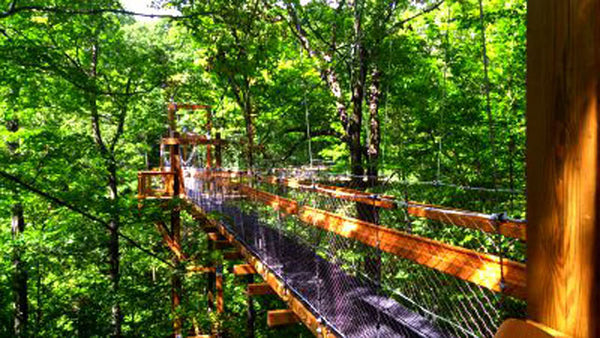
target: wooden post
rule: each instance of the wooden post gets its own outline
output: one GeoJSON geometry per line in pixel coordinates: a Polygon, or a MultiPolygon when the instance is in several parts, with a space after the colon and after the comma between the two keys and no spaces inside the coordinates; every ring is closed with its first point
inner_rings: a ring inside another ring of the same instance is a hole
{"type": "Polygon", "coordinates": [[[529,318],[573,337],[600,337],[600,185],[598,173],[600,165],[598,155],[599,137],[598,126],[600,110],[600,0],[530,0],[528,6],[528,32],[527,145],[527,197],[528,201],[527,252],[527,298],[529,318]]]}
{"type": "MultiPolygon", "coordinates": [[[[173,193],[174,197],[178,197],[183,191],[182,173],[180,163],[179,145],[170,145],[170,164],[173,175],[173,193]]],[[[180,206],[174,206],[171,210],[171,230],[173,245],[181,248],[181,227],[180,206]]],[[[181,276],[175,271],[172,277],[172,308],[174,312],[177,312],[180,305],[182,289],[182,283],[181,276]]],[[[177,136],[176,128],[174,119],[174,115],[176,110],[176,106],[172,107],[170,104],[169,109],[169,126],[171,136],[177,136]]],[[[174,338],[182,337],[183,320],[180,316],[176,314],[174,322],[174,338]]],[[[173,264],[177,267],[180,263],[179,258],[173,255],[173,264]]]]}
{"type": "Polygon", "coordinates": [[[223,267],[220,263],[217,265],[216,272],[216,304],[217,312],[220,314],[224,313],[224,296],[223,292],[224,284],[223,267]]]}
{"type": "MultiPolygon", "coordinates": [[[[180,247],[181,245],[181,223],[180,210],[179,206],[175,206],[171,211],[171,229],[173,244],[180,247]]],[[[182,289],[182,280],[178,272],[174,272],[172,279],[172,303],[173,311],[177,312],[180,304],[182,289]]],[[[183,319],[178,315],[176,315],[174,325],[174,337],[181,337],[182,335],[183,319]]],[[[173,258],[173,264],[177,267],[180,263],[179,258],[174,255],[173,258]]],[[[179,186],[175,183],[174,190],[175,197],[179,194],[179,186]]],[[[177,184],[177,175],[175,175],[175,181],[177,184]]]]}

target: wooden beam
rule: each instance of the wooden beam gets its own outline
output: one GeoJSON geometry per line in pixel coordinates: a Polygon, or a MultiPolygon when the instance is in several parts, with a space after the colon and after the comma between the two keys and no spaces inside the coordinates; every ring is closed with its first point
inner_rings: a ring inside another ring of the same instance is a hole
{"type": "Polygon", "coordinates": [[[190,265],[192,266],[187,266],[186,269],[188,273],[203,273],[201,274],[207,273],[216,272],[216,268],[214,267],[210,267],[200,266],[190,265]]]}
{"type": "Polygon", "coordinates": [[[298,203],[295,201],[281,197],[277,195],[269,193],[256,189],[250,187],[246,185],[240,185],[240,189],[242,193],[247,195],[251,199],[259,201],[272,207],[273,209],[281,211],[286,214],[296,214],[298,211],[298,203]]]}
{"type": "Polygon", "coordinates": [[[265,281],[289,307],[312,333],[323,338],[332,338],[337,337],[325,324],[314,315],[310,311],[301,300],[295,297],[293,292],[287,288],[282,280],[256,257],[253,253],[246,249],[243,244],[236,240],[234,235],[228,232],[227,228],[223,225],[215,220],[209,219],[200,207],[194,204],[186,198],[182,201],[191,207],[188,209],[194,218],[214,224],[218,228],[220,233],[231,241],[237,249],[241,252],[245,259],[265,281]]]}
{"type": "MultiPolygon", "coordinates": [[[[413,202],[409,202],[407,208],[408,213],[413,216],[425,218],[446,223],[451,225],[465,227],[495,234],[501,234],[505,236],[522,240],[526,240],[526,222],[514,220],[492,220],[490,215],[467,210],[455,209],[442,206],[413,202]]],[[[277,184],[301,190],[325,194],[342,199],[350,200],[383,208],[392,209],[397,207],[394,196],[371,194],[359,190],[320,184],[306,184],[294,179],[281,179],[275,176],[258,177],[259,180],[271,184],[277,184]]],[[[240,190],[251,198],[281,209],[289,214],[294,214],[297,209],[297,202],[258,190],[242,184],[240,190]],[[278,204],[285,204],[288,208],[279,207],[278,204]]],[[[243,176],[245,173],[233,172],[214,173],[220,177],[232,177],[243,176]]]]}
{"type": "Polygon", "coordinates": [[[171,102],[168,106],[168,110],[172,110],[175,111],[179,109],[194,110],[209,109],[212,107],[209,105],[196,104],[188,103],[180,103],[171,102]]]}
{"type": "Polygon", "coordinates": [[[208,145],[206,146],[213,145],[221,145],[226,144],[225,140],[210,139],[203,135],[193,135],[195,136],[173,137],[166,137],[161,139],[161,144],[166,145],[208,145]]]}
{"type": "Polygon", "coordinates": [[[223,255],[224,259],[227,260],[243,260],[243,257],[239,251],[233,251],[229,252],[224,252],[223,255]]]}
{"type": "Polygon", "coordinates": [[[214,249],[219,250],[221,250],[226,249],[231,247],[231,245],[228,240],[227,240],[222,236],[220,234],[213,232],[209,232],[211,233],[207,233],[207,238],[211,241],[213,242],[214,248],[214,249]]]}
{"type": "Polygon", "coordinates": [[[509,295],[520,298],[525,298],[525,265],[505,259],[501,261],[499,257],[449,245],[441,242],[413,235],[392,229],[325,211],[309,207],[301,207],[298,218],[304,222],[347,238],[351,238],[373,247],[378,247],[382,250],[412,261],[436,270],[476,284],[497,292],[504,292],[509,295]],[[500,286],[504,276],[504,291],[500,286]]]}
{"type": "Polygon", "coordinates": [[[250,283],[252,284],[248,284],[247,291],[247,295],[250,296],[273,295],[276,295],[275,291],[271,288],[269,284],[265,283],[250,283]]]}
{"type": "Polygon", "coordinates": [[[163,240],[166,245],[179,261],[183,261],[188,259],[187,255],[183,252],[179,243],[174,241],[168,231],[164,222],[159,221],[155,224],[157,229],[163,238],[163,240]]]}
{"type": "MultiPolygon", "coordinates": [[[[408,214],[413,216],[426,218],[455,226],[465,227],[495,234],[501,234],[508,237],[526,240],[526,222],[522,221],[508,220],[492,220],[492,215],[434,205],[413,202],[409,202],[407,209],[408,214]]],[[[298,203],[294,201],[241,184],[240,186],[241,192],[250,198],[268,205],[287,214],[296,214],[298,210],[298,203]]],[[[354,199],[354,201],[364,203],[363,199],[354,199]]]]}
{"type": "Polygon", "coordinates": [[[210,232],[208,233],[207,234],[207,238],[212,241],[221,241],[225,239],[223,236],[222,236],[217,232],[210,232]]]}
{"type": "Polygon", "coordinates": [[[239,276],[255,274],[257,273],[253,266],[248,264],[237,264],[239,265],[234,265],[233,270],[234,275],[239,276]]]}
{"type": "Polygon", "coordinates": [[[527,311],[531,319],[573,337],[600,337],[600,158],[599,154],[600,136],[600,0],[528,0],[527,48],[528,52],[527,71],[527,214],[529,221],[527,237],[528,281],[527,311]]]}
{"type": "MultiPolygon", "coordinates": [[[[374,247],[379,246],[383,250],[426,266],[498,292],[502,292],[518,298],[525,298],[526,284],[525,265],[493,255],[479,253],[475,251],[453,246],[437,241],[422,237],[416,236],[352,218],[342,216],[322,210],[309,207],[299,208],[295,201],[285,199],[275,195],[242,185],[242,190],[251,198],[260,201],[275,208],[293,213],[297,211],[300,219],[304,222],[345,237],[354,239],[374,247]],[[500,282],[504,279],[504,285],[500,282]]],[[[443,211],[439,210],[439,216],[444,215],[443,211]]]]}
{"type": "Polygon", "coordinates": [[[492,215],[457,209],[454,209],[441,206],[413,202],[409,202],[407,208],[408,214],[413,216],[420,217],[441,222],[448,224],[474,229],[489,233],[501,234],[508,237],[526,240],[526,223],[512,220],[492,220],[492,215]]]}
{"type": "Polygon", "coordinates": [[[383,208],[392,209],[396,208],[397,206],[392,196],[382,196],[378,194],[372,194],[360,190],[320,184],[307,184],[295,179],[281,179],[275,176],[268,176],[263,178],[261,177],[258,178],[271,184],[279,184],[290,188],[320,193],[331,196],[336,198],[348,200],[383,208]]]}
{"type": "Polygon", "coordinates": [[[138,171],[138,192],[137,199],[160,198],[171,198],[174,194],[174,172],[156,171],[138,171]],[[152,183],[152,179],[159,176],[161,181],[160,187],[156,188],[153,188],[152,183]]]}
{"type": "Polygon", "coordinates": [[[293,311],[288,309],[283,310],[271,310],[267,312],[267,325],[271,328],[280,326],[284,326],[296,324],[300,322],[299,318],[295,315],[293,311]]]}

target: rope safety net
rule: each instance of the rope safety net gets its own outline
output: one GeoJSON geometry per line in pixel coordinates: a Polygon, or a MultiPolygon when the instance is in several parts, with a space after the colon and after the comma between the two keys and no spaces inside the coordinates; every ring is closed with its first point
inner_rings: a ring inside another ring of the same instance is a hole
{"type": "Polygon", "coordinates": [[[309,307],[313,313],[341,336],[361,337],[386,336],[426,336],[491,337],[504,319],[525,316],[524,290],[525,224],[495,211],[516,208],[523,197],[521,192],[445,185],[437,182],[405,182],[395,177],[373,178],[337,175],[310,170],[278,170],[274,172],[249,175],[244,173],[187,168],[186,187],[190,197],[207,211],[219,212],[223,223],[293,290],[309,307]],[[452,208],[444,205],[447,200],[453,201],[452,208]]]}

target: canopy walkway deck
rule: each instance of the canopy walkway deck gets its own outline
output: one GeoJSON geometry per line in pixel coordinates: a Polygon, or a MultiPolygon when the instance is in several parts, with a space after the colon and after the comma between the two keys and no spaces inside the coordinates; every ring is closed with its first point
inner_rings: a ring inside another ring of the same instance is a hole
{"type": "Polygon", "coordinates": [[[195,189],[189,189],[187,193],[190,199],[205,212],[217,212],[224,215],[222,223],[230,237],[254,256],[292,292],[290,296],[300,300],[318,320],[325,324],[332,334],[343,337],[448,337],[426,318],[409,310],[393,300],[378,294],[378,287],[371,282],[352,276],[335,264],[324,259],[314,252],[310,246],[276,229],[261,222],[257,214],[244,211],[229,202],[226,195],[211,195],[195,189]]]}

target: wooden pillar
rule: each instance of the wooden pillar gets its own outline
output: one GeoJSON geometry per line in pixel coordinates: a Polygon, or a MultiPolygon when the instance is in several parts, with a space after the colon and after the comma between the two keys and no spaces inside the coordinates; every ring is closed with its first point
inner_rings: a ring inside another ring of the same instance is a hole
{"type": "MultiPolygon", "coordinates": [[[[180,208],[176,205],[171,211],[171,229],[173,244],[180,247],[181,245],[181,225],[180,208]]],[[[178,272],[175,271],[172,277],[172,305],[173,311],[177,312],[181,302],[182,284],[182,279],[178,272]]],[[[180,316],[176,316],[174,323],[174,337],[182,337],[182,332],[183,321],[180,316]]],[[[177,267],[180,263],[179,258],[174,255],[173,258],[173,264],[177,267]]],[[[179,195],[179,187],[176,183],[174,190],[175,196],[179,195]]],[[[177,184],[177,179],[175,181],[177,184]]],[[[176,179],[177,175],[175,175],[176,179]]]]}
{"type": "Polygon", "coordinates": [[[527,145],[527,197],[528,201],[527,254],[527,290],[528,312],[531,319],[564,333],[576,337],[600,337],[600,185],[598,173],[600,166],[598,154],[599,137],[598,128],[600,109],[600,0],[529,0],[528,5],[528,32],[527,145]]]}
{"type": "MultiPolygon", "coordinates": [[[[174,174],[173,185],[173,192],[175,197],[178,197],[183,191],[182,173],[180,163],[179,145],[172,145],[170,148],[170,158],[171,170],[174,174]]],[[[180,206],[174,206],[171,210],[171,230],[173,245],[181,248],[181,223],[180,206]]],[[[177,312],[181,302],[182,286],[182,277],[175,271],[172,276],[172,308],[174,312],[177,312]]],[[[182,337],[183,319],[176,314],[174,322],[174,338],[182,337]]],[[[179,266],[180,262],[178,257],[174,255],[172,260],[175,266],[179,266]]],[[[177,137],[177,132],[173,129],[171,129],[171,135],[177,137]]],[[[169,113],[173,110],[169,109],[169,113]]]]}
{"type": "Polygon", "coordinates": [[[224,285],[223,266],[220,264],[217,265],[216,274],[216,303],[217,313],[221,313],[220,314],[224,313],[224,296],[223,291],[224,285]]]}

